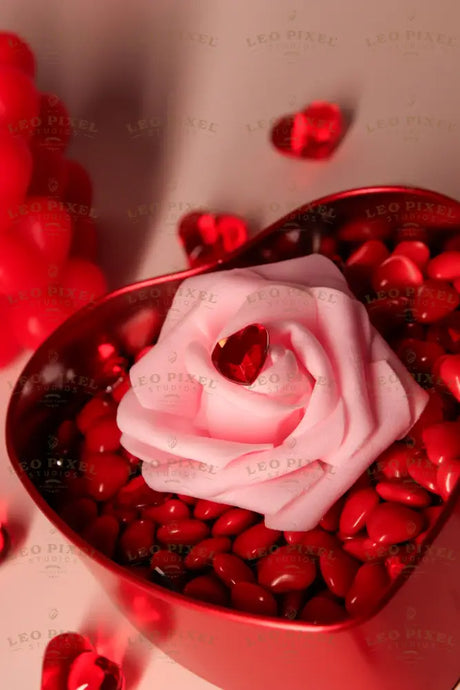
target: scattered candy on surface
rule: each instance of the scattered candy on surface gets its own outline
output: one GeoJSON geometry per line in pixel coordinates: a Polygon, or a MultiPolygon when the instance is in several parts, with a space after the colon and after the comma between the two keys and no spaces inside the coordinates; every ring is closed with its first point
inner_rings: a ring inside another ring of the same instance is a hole
{"type": "Polygon", "coordinates": [[[237,216],[221,214],[217,215],[202,211],[194,211],[182,217],[179,223],[178,234],[187,256],[189,262],[192,267],[202,264],[213,262],[238,248],[245,243],[248,238],[248,228],[246,222],[237,216]]]}
{"type": "Polygon", "coordinates": [[[343,116],[339,107],[335,104],[317,101],[312,103],[302,111],[279,119],[272,128],[271,141],[276,150],[285,155],[297,158],[316,159],[325,159],[330,157],[337,147],[343,137],[345,126],[343,116]]]}
{"type": "Polygon", "coordinates": [[[125,679],[120,665],[103,656],[98,654],[91,642],[86,636],[71,632],[60,634],[52,638],[45,649],[42,666],[41,690],[125,690],[125,679]]]}

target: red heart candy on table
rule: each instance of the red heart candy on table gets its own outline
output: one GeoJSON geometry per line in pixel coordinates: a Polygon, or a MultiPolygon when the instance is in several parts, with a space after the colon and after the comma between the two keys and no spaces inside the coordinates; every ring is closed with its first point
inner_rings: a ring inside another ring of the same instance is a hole
{"type": "Polygon", "coordinates": [[[99,690],[125,690],[125,680],[121,668],[113,662],[97,653],[94,649],[88,638],[76,633],[65,633],[56,636],[47,645],[43,661],[42,672],[41,690],[99,690]]]}
{"type": "Polygon", "coordinates": [[[271,134],[271,140],[275,148],[285,155],[300,158],[322,159],[327,158],[333,153],[343,136],[345,126],[342,114],[339,107],[335,104],[317,101],[312,103],[302,111],[282,117],[274,125],[271,134]]]}
{"type": "Polygon", "coordinates": [[[178,231],[180,240],[186,252],[190,265],[194,266],[215,260],[236,249],[246,242],[248,238],[248,230],[246,222],[242,219],[236,216],[228,214],[214,214],[203,211],[194,211],[182,217],[180,221],[178,231]]]}
{"type": "Polygon", "coordinates": [[[45,650],[42,666],[42,671],[41,690],[67,690],[67,681],[70,668],[73,661],[81,654],[85,652],[92,652],[93,648],[89,640],[85,637],[76,633],[69,632],[58,635],[51,639],[45,650]]]}

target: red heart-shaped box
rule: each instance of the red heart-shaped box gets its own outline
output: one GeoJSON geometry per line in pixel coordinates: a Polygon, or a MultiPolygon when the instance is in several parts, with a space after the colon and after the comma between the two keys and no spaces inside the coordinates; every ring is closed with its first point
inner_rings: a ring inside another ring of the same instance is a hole
{"type": "Polygon", "coordinates": [[[291,690],[302,690],[307,686],[322,690],[450,690],[459,676],[458,652],[460,589],[460,485],[453,491],[440,514],[422,559],[409,575],[396,578],[391,589],[372,614],[327,627],[250,615],[195,601],[141,579],[92,548],[59,517],[49,505],[50,497],[60,489],[58,480],[34,473],[30,478],[24,470],[45,446],[56,422],[72,414],[100,387],[105,387],[107,373],[101,363],[101,342],[121,343],[133,324],[145,338],[145,345],[154,340],[181,280],[205,271],[254,265],[273,260],[273,256],[287,258],[317,251],[323,238],[331,237],[347,222],[347,233],[362,233],[366,222],[401,229],[406,239],[423,226],[428,234],[445,231],[455,234],[460,226],[460,203],[437,193],[404,187],[377,187],[350,191],[325,197],[291,212],[234,252],[224,262],[205,265],[182,273],[150,279],[115,291],[71,317],[36,351],[19,378],[9,404],[6,433],[11,463],[34,502],[67,539],[81,550],[84,561],[131,621],[156,644],[179,663],[225,690],[275,690],[288,684],[291,690]],[[74,374],[72,387],[65,376],[72,369],[74,374]]]}

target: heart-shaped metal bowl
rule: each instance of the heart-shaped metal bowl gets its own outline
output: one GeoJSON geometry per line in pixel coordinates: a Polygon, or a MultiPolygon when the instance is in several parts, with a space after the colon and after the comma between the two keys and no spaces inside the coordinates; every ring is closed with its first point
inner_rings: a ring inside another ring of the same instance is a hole
{"type": "Polygon", "coordinates": [[[276,222],[222,261],[195,269],[142,281],[111,293],[71,317],[35,352],[16,383],[9,405],[6,428],[7,444],[11,463],[33,501],[62,534],[79,549],[82,559],[135,626],[179,663],[225,690],[275,690],[287,683],[292,690],[310,687],[320,690],[430,690],[453,687],[459,673],[458,650],[460,590],[460,522],[459,487],[452,493],[431,533],[423,557],[410,576],[396,579],[386,597],[370,616],[327,627],[254,616],[198,602],[141,579],[93,549],[62,520],[50,506],[61,481],[45,470],[52,445],[49,440],[61,419],[67,418],[98,390],[106,386],[99,345],[108,341],[123,348],[131,323],[156,325],[145,337],[155,338],[179,284],[186,278],[207,271],[254,265],[273,261],[272,244],[288,232],[296,236],[294,257],[317,250],[322,235],[333,236],[342,224],[353,219],[383,218],[391,228],[421,226],[438,235],[460,231],[460,203],[437,193],[404,187],[373,187],[335,194],[305,205],[276,222]]]}

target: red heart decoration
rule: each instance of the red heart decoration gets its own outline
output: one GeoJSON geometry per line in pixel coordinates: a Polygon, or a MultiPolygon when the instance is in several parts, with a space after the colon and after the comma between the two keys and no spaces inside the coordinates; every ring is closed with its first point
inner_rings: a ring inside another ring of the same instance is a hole
{"type": "Polygon", "coordinates": [[[3,525],[0,522],[0,563],[4,559],[8,552],[10,542],[8,533],[3,525]]]}
{"type": "Polygon", "coordinates": [[[269,335],[264,326],[259,324],[252,324],[229,336],[219,341],[212,352],[212,361],[217,370],[226,378],[236,383],[250,385],[256,380],[266,360],[269,344],[269,335]]]}
{"type": "Polygon", "coordinates": [[[204,211],[194,211],[184,216],[180,221],[178,231],[180,240],[184,247],[191,267],[216,260],[233,251],[246,242],[248,238],[248,230],[246,222],[237,216],[226,214],[215,215],[204,211]]]}
{"type": "Polygon", "coordinates": [[[271,134],[271,140],[275,148],[284,155],[300,158],[321,159],[328,158],[337,147],[344,134],[345,124],[340,108],[335,104],[318,101],[312,103],[302,111],[282,117],[273,126],[271,134]]]}
{"type": "Polygon", "coordinates": [[[85,637],[76,633],[69,633],[71,632],[58,635],[51,639],[45,650],[42,667],[42,671],[41,690],[67,690],[67,679],[72,662],[81,654],[90,651],[94,650],[89,640],[85,637]]]}
{"type": "Polygon", "coordinates": [[[67,690],[124,690],[125,686],[125,682],[123,674],[119,666],[105,657],[99,655],[95,652],[89,651],[81,654],[72,662],[69,672],[67,684],[67,690]]]}
{"type": "Polygon", "coordinates": [[[88,690],[125,690],[125,681],[123,673],[119,666],[96,652],[88,638],[76,633],[69,632],[55,636],[48,644],[45,651],[42,668],[41,690],[80,690],[84,688],[88,690]]]}

